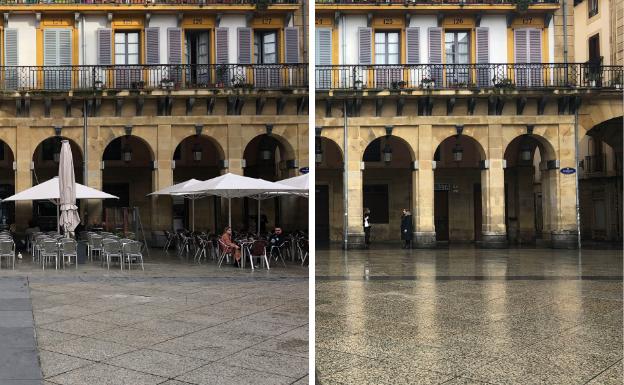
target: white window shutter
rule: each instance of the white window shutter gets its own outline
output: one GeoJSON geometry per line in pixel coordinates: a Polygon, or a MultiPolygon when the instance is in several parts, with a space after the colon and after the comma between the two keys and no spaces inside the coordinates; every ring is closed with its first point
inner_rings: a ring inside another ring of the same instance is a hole
{"type": "Polygon", "coordinates": [[[434,27],[428,29],[429,51],[429,64],[442,64],[442,28],[434,27]]]}
{"type": "Polygon", "coordinates": [[[514,59],[515,63],[528,63],[528,55],[527,50],[528,46],[527,39],[527,29],[514,29],[514,59]]]}
{"type": "Polygon", "coordinates": [[[98,29],[96,33],[97,33],[97,48],[98,56],[97,65],[113,65],[112,52],[112,29],[98,29]]]}
{"type": "Polygon", "coordinates": [[[420,27],[411,27],[406,29],[406,48],[407,64],[420,64],[420,27]]]}
{"type": "Polygon", "coordinates": [[[285,37],[285,63],[299,63],[299,29],[296,27],[288,27],[284,29],[285,37]]]}
{"type": "Polygon", "coordinates": [[[533,63],[542,63],[542,34],[541,30],[537,29],[531,29],[528,31],[529,35],[529,58],[528,62],[533,63]]]}
{"type": "Polygon", "coordinates": [[[18,29],[10,28],[5,30],[5,39],[4,45],[5,52],[4,60],[5,66],[18,66],[18,29]]]}
{"type": "Polygon", "coordinates": [[[216,58],[216,64],[228,64],[229,60],[228,39],[229,29],[226,27],[215,28],[215,36],[216,58]]]}
{"type": "Polygon", "coordinates": [[[67,66],[71,66],[73,63],[72,57],[73,52],[72,41],[72,31],[69,29],[63,29],[59,31],[58,38],[59,60],[58,65],[67,66]]]}
{"type": "Polygon", "coordinates": [[[360,27],[358,31],[359,48],[358,55],[358,64],[364,65],[368,65],[372,64],[372,29],[370,28],[360,27]]]}
{"type": "Polygon", "coordinates": [[[321,65],[332,65],[332,30],[328,28],[317,28],[316,31],[316,64],[321,65]]]}
{"type": "Polygon", "coordinates": [[[238,64],[251,64],[252,60],[252,32],[251,28],[244,27],[240,27],[237,29],[238,35],[238,64]]]}
{"type": "Polygon", "coordinates": [[[182,64],[182,32],[181,28],[168,28],[167,32],[168,34],[168,64],[182,64]]]}
{"type": "Polygon", "coordinates": [[[57,57],[58,50],[58,30],[54,29],[43,29],[43,66],[54,66],[58,65],[58,55],[57,57]]]}
{"type": "Polygon", "coordinates": [[[485,64],[490,62],[489,55],[489,28],[481,27],[476,27],[476,61],[478,63],[485,64]]]}
{"type": "Polygon", "coordinates": [[[160,48],[159,39],[160,29],[157,27],[150,27],[145,29],[145,64],[152,65],[160,64],[160,48]]]}

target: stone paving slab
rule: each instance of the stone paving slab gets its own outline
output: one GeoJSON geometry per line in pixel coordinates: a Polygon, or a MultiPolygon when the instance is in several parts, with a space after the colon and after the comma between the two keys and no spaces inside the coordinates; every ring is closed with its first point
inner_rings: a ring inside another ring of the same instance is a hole
{"type": "Polygon", "coordinates": [[[0,293],[4,293],[0,299],[0,384],[7,385],[41,385],[42,377],[36,343],[32,308],[28,291],[28,282],[26,278],[0,278],[0,293]]]}

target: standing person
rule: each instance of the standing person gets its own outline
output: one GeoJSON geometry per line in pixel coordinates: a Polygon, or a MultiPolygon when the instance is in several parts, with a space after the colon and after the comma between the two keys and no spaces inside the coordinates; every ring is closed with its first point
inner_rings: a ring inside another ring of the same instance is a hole
{"type": "Polygon", "coordinates": [[[370,233],[371,229],[370,216],[370,211],[368,208],[364,208],[363,218],[363,222],[365,239],[365,248],[369,249],[370,243],[370,233]]]}
{"type": "Polygon", "coordinates": [[[411,248],[411,244],[413,235],[413,229],[412,216],[410,211],[406,209],[403,209],[401,221],[401,239],[405,242],[403,248],[407,249],[411,248]]]}

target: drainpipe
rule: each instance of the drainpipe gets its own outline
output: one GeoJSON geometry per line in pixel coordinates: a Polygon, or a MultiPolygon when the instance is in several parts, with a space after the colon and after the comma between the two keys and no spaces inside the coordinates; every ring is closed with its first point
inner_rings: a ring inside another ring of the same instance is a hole
{"type": "Polygon", "coordinates": [[[348,144],[347,113],[347,103],[346,98],[343,101],[343,151],[344,155],[343,178],[343,210],[344,214],[343,223],[343,234],[344,250],[347,250],[348,244],[348,238],[347,240],[348,232],[348,144]]]}
{"type": "Polygon", "coordinates": [[[576,209],[576,214],[577,236],[577,247],[580,252],[581,246],[580,216],[580,201],[579,197],[580,193],[579,188],[579,175],[578,171],[579,159],[579,127],[578,116],[579,118],[578,109],[578,104],[575,108],[574,132],[575,144],[575,165],[576,173],[575,171],[576,209]]]}
{"type": "MultiPolygon", "coordinates": [[[[567,0],[563,0],[562,4],[563,20],[563,43],[564,47],[563,54],[563,60],[565,65],[567,66],[568,62],[568,44],[567,21],[567,0]]],[[[567,75],[567,67],[566,69],[566,77],[567,75]]]]}
{"type": "MultiPolygon", "coordinates": [[[[86,97],[83,101],[83,171],[83,184],[88,186],[88,125],[87,118],[88,120],[87,102],[86,97]]],[[[82,61],[82,65],[86,65],[86,55],[85,26],[85,15],[81,15],[80,28],[82,52],[81,51],[82,61]]],[[[88,223],[88,210],[86,206],[83,210],[84,214],[85,212],[84,225],[85,227],[88,223]]]]}

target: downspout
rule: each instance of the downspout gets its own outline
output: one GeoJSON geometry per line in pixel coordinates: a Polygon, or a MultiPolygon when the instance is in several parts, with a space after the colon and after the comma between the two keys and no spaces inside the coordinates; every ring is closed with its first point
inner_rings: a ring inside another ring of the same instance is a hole
{"type": "MultiPolygon", "coordinates": [[[[83,102],[83,155],[84,153],[83,160],[84,164],[83,167],[83,184],[88,186],[88,120],[88,113],[87,108],[88,104],[86,98],[85,98],[83,102]]],[[[86,65],[86,55],[85,26],[85,16],[81,15],[80,27],[81,43],[81,51],[82,60],[81,65],[86,65]]],[[[83,224],[85,227],[88,223],[88,211],[86,206],[83,210],[84,216],[84,222],[83,224]]],[[[89,76],[88,74],[85,76],[89,76]]]]}
{"type": "MultiPolygon", "coordinates": [[[[568,62],[568,43],[567,20],[567,0],[563,0],[562,4],[563,20],[563,43],[564,47],[563,54],[563,61],[566,66],[567,66],[568,62]]],[[[566,77],[568,72],[566,67],[566,77]]]]}
{"type": "Polygon", "coordinates": [[[581,241],[580,218],[580,201],[579,194],[580,196],[579,185],[579,175],[578,171],[579,159],[579,112],[578,114],[579,105],[577,102],[575,106],[574,123],[574,128],[575,150],[575,170],[576,168],[575,177],[576,203],[576,214],[577,236],[577,246],[580,251],[581,248],[581,241]]]}
{"type": "Polygon", "coordinates": [[[348,250],[348,141],[347,108],[347,103],[346,98],[343,101],[343,151],[344,155],[343,176],[343,210],[344,214],[343,223],[343,234],[344,250],[348,250]]]}

